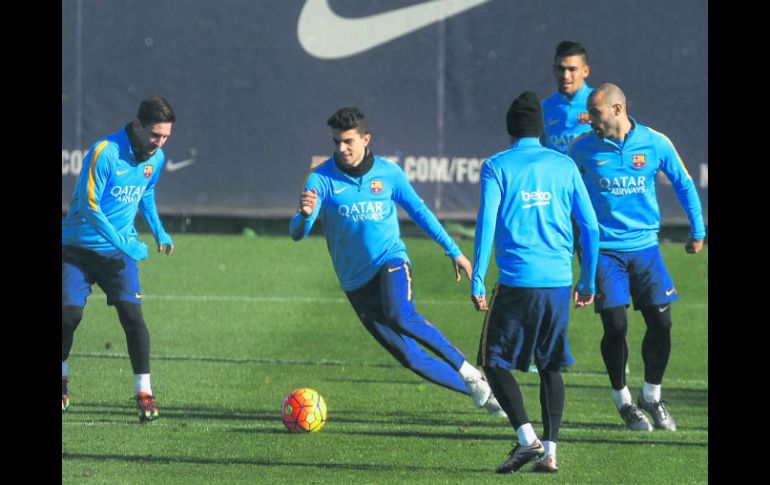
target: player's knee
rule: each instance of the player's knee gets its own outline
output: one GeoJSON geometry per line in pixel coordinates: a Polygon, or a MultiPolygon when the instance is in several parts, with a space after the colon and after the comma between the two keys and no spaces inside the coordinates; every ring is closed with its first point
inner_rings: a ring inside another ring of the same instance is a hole
{"type": "Polygon", "coordinates": [[[626,306],[619,306],[603,310],[599,313],[604,327],[605,335],[611,337],[625,337],[628,325],[626,306]]]}
{"type": "Polygon", "coordinates": [[[62,332],[73,332],[78,325],[82,319],[83,315],[83,310],[80,306],[66,305],[62,307],[62,332]]]}
{"type": "Polygon", "coordinates": [[[670,332],[672,325],[670,303],[662,305],[655,305],[642,309],[643,316],[647,325],[650,330],[660,332],[670,332]]]}
{"type": "Polygon", "coordinates": [[[141,309],[141,305],[135,303],[120,301],[115,304],[119,317],[120,322],[126,332],[146,328],[146,326],[141,309]]]}

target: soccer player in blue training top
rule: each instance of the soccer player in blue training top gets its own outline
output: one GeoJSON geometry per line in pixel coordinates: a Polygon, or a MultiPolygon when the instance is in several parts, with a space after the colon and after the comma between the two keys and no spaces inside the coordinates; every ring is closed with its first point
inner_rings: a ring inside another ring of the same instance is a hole
{"type": "Polygon", "coordinates": [[[529,471],[556,473],[556,446],[564,404],[565,389],[560,370],[566,361],[568,316],[572,282],[573,235],[571,217],[575,219],[581,231],[582,245],[581,271],[572,297],[577,307],[587,306],[594,300],[596,263],[598,258],[598,229],[597,220],[585,187],[572,160],[540,144],[543,127],[540,100],[533,92],[524,92],[512,102],[505,121],[513,145],[483,161],[480,176],[480,200],[475,237],[471,298],[476,309],[487,312],[481,335],[478,359],[500,404],[516,432],[517,440],[506,461],[496,469],[497,473],[514,473],[529,461],[536,460],[529,471]],[[540,377],[540,402],[544,430],[541,441],[536,434],[526,412],[520,388],[511,370],[527,371],[533,358],[540,377]],[[498,272],[498,279],[488,303],[485,294],[485,280],[493,241],[498,272]]]}
{"type": "MultiPolygon", "coordinates": [[[[543,145],[565,154],[570,143],[580,135],[590,131],[590,126],[586,106],[586,100],[592,89],[584,82],[590,71],[587,52],[581,44],[570,41],[562,41],[556,48],[553,63],[553,74],[558,89],[550,97],[542,101],[542,108],[544,120],[544,133],[541,138],[543,145]]],[[[574,360],[569,351],[569,345],[567,341],[567,351],[565,369],[574,364],[574,360]]],[[[580,254],[578,243],[578,254],[580,254]]]]}
{"type": "Polygon", "coordinates": [[[138,240],[134,222],[138,210],[140,210],[156,241],[158,251],[171,256],[174,246],[171,238],[164,229],[155,207],[154,190],[165,160],[162,148],[171,134],[176,115],[165,98],[152,96],[142,101],[135,119],[120,130],[96,142],[87,153],[72,196],[66,217],[62,223],[62,413],[70,406],[67,385],[69,377],[68,360],[75,331],[83,316],[83,310],[94,283],[98,284],[107,295],[107,304],[115,307],[126,336],[128,353],[135,378],[135,399],[141,422],[157,419],[158,411],[150,381],[150,336],[141,311],[141,293],[136,262],[148,257],[147,245],[138,240]]]}
{"type": "Polygon", "coordinates": [[[667,176],[689,220],[691,231],[684,248],[689,254],[702,251],[705,230],[700,201],[693,181],[672,143],[665,135],[639,123],[627,114],[625,95],[617,85],[606,83],[596,88],[588,98],[587,105],[593,131],[575,140],[568,151],[580,170],[598,217],[600,232],[600,252],[597,270],[597,296],[594,309],[600,316],[604,328],[601,351],[612,389],[612,397],[621,416],[631,430],[652,431],[652,426],[642,409],[652,415],[655,427],[672,431],[676,429],[675,422],[661,397],[661,384],[671,349],[671,303],[678,299],[676,289],[664,265],[658,246],[660,219],[655,182],[656,174],[661,171],[667,176]],[[647,325],[641,348],[644,365],[644,381],[636,406],[626,385],[624,369],[627,359],[627,308],[631,300],[647,325]]]}
{"type": "Polygon", "coordinates": [[[374,155],[368,147],[371,137],[364,114],[355,107],[340,108],[328,120],[335,148],[333,156],[310,171],[300,194],[299,207],[289,224],[289,233],[296,242],[308,235],[315,220],[319,219],[322,223],[333,266],[342,288],[367,331],[404,366],[427,380],[458,392],[471,395],[476,405],[484,408],[492,415],[504,416],[483,374],[466,360],[463,354],[448,341],[440,331],[415,311],[412,284],[411,263],[400,235],[396,204],[402,207],[421,229],[442,247],[454,265],[456,281],[461,281],[460,269],[470,278],[471,264],[415,191],[398,165],[374,155]],[[420,344],[439,357],[430,356],[420,344]]]}
{"type": "Polygon", "coordinates": [[[586,100],[593,89],[584,82],[590,72],[586,50],[581,44],[570,41],[563,41],[557,46],[554,58],[553,71],[558,90],[542,102],[542,107],[544,119],[543,145],[566,154],[567,148],[578,136],[591,131],[586,105],[586,100]]]}

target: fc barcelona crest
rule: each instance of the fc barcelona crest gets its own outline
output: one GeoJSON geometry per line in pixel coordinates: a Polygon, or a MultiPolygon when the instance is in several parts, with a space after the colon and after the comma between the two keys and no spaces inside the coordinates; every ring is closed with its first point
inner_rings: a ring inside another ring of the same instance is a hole
{"type": "Polygon", "coordinates": [[[641,169],[645,166],[646,162],[646,159],[644,154],[636,154],[638,155],[633,155],[631,164],[634,169],[641,169]]]}
{"type": "Polygon", "coordinates": [[[589,114],[586,112],[582,112],[584,113],[579,113],[577,117],[577,120],[579,124],[588,124],[590,123],[589,114]]]}
{"type": "Polygon", "coordinates": [[[148,165],[145,166],[143,172],[145,178],[149,178],[152,176],[153,172],[153,166],[148,164],[148,165]]]}
{"type": "Polygon", "coordinates": [[[382,181],[380,180],[372,180],[370,183],[370,189],[373,194],[377,194],[381,193],[383,188],[382,181]]]}

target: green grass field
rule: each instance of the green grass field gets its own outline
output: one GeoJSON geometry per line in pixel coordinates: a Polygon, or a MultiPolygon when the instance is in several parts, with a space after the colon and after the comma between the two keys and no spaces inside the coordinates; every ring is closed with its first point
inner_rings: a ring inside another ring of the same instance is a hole
{"type": "MultiPolygon", "coordinates": [[[[599,350],[601,324],[592,309],[572,310],[569,347],[577,362],[564,377],[567,395],[558,449],[559,474],[547,476],[522,472],[504,478],[492,472],[507,456],[516,435],[505,418],[492,417],[474,407],[471,398],[430,384],[400,366],[363,328],[338,286],[323,239],[315,236],[295,244],[289,237],[256,236],[175,235],[175,255],[166,258],[155,253],[140,265],[144,314],[152,335],[152,380],[160,411],[160,420],[140,426],[132,400],[133,381],[123,333],[114,310],[97,287],[89,301],[70,356],[70,410],[62,416],[62,484],[280,484],[479,484],[504,482],[571,484],[706,484],[708,473],[708,248],[697,256],[685,254],[680,243],[660,246],[681,298],[673,307],[672,353],[662,392],[679,427],[676,432],[635,433],[625,430],[613,405],[599,350]],[[297,387],[313,387],[325,397],[330,419],[319,433],[295,435],[285,431],[278,412],[283,396],[297,387]]],[[[455,284],[450,263],[436,244],[427,239],[407,238],[407,244],[412,261],[416,307],[474,362],[483,315],[472,308],[467,280],[455,284]]],[[[644,324],[637,312],[631,312],[628,338],[630,358],[629,388],[636,399],[642,383],[641,341],[644,324]]],[[[538,433],[542,432],[537,374],[517,373],[529,414],[538,433]]],[[[466,255],[472,255],[472,241],[460,242],[466,255]]],[[[494,281],[495,273],[487,275],[488,292],[494,281]]]]}

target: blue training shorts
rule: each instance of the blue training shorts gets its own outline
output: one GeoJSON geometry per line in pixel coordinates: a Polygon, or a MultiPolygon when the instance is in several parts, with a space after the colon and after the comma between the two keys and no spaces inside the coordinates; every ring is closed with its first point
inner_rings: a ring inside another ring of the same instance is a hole
{"type": "Polygon", "coordinates": [[[596,281],[597,291],[594,308],[596,312],[622,305],[627,306],[632,300],[636,311],[641,307],[663,305],[677,300],[678,296],[673,283],[666,269],[657,245],[637,251],[625,252],[610,250],[601,250],[599,256],[596,281]]]}
{"type": "Polygon", "coordinates": [[[533,358],[539,369],[559,369],[567,364],[567,329],[571,290],[570,286],[553,288],[538,288],[510,287],[498,283],[494,288],[482,332],[477,363],[482,366],[528,371],[533,358]]]}
{"type": "Polygon", "coordinates": [[[106,293],[108,305],[113,305],[118,301],[141,304],[141,294],[137,265],[135,261],[118,250],[106,252],[98,252],[68,245],[62,245],[62,306],[69,305],[85,307],[87,297],[91,294],[91,287],[95,282],[106,293]]]}

